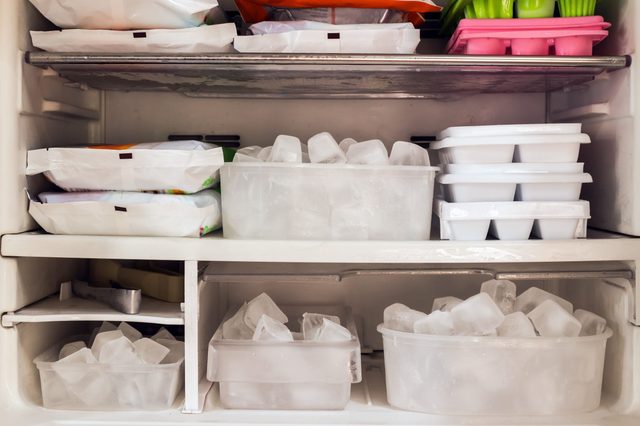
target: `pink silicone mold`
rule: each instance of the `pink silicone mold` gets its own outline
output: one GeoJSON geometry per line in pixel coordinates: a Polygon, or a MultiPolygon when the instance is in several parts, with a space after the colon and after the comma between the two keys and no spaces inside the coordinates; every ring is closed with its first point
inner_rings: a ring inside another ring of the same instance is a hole
{"type": "Polygon", "coordinates": [[[526,19],[463,19],[459,24],[447,47],[448,53],[453,54],[486,55],[528,55],[541,56],[553,54],[560,56],[592,56],[593,46],[607,37],[610,24],[606,22],[599,16],[593,17],[526,19]]]}

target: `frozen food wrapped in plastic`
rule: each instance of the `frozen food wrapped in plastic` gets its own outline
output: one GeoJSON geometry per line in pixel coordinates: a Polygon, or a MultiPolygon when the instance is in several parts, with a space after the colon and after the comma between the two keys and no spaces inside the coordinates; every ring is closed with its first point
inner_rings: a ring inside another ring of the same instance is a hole
{"type": "Polygon", "coordinates": [[[221,224],[221,205],[220,194],[212,189],[189,195],[161,194],[126,192],[86,192],[64,193],[44,193],[39,196],[40,201],[30,200],[29,213],[44,230],[52,234],[78,235],[158,236],[175,237],[199,237],[219,228],[221,224]]]}
{"type": "Polygon", "coordinates": [[[82,191],[100,190],[123,191],[148,191],[172,193],[193,193],[211,187],[219,181],[219,169],[224,163],[222,148],[212,144],[196,141],[171,141],[125,145],[98,145],[86,147],[48,148],[28,151],[27,175],[44,173],[47,178],[66,191],[82,191]]]}
{"type": "Polygon", "coordinates": [[[305,20],[325,23],[342,25],[351,24],[366,24],[412,22],[411,13],[399,10],[381,9],[369,9],[337,7],[335,8],[273,8],[269,14],[269,21],[301,21],[305,20]]]}
{"type": "Polygon", "coordinates": [[[64,28],[95,29],[146,29],[161,28],[168,29],[194,27],[202,24],[210,10],[218,6],[218,0],[64,0],[29,0],[33,5],[49,20],[59,27],[64,28]]]}
{"type": "Polygon", "coordinates": [[[72,29],[58,31],[30,31],[32,44],[36,47],[49,52],[109,53],[218,53],[231,51],[231,44],[237,33],[235,24],[230,23],[181,29],[134,30],[126,31],[72,29]]]}
{"type": "Polygon", "coordinates": [[[257,53],[261,52],[284,53],[370,53],[407,54],[414,53],[420,41],[420,32],[409,23],[345,25],[335,25],[309,21],[265,21],[250,26],[253,36],[239,36],[234,39],[234,48],[240,52],[257,53]]]}

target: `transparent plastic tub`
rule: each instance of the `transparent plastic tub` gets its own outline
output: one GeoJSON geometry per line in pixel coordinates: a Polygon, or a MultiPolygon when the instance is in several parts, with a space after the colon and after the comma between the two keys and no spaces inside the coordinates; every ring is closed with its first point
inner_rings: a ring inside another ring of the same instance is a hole
{"type": "Polygon", "coordinates": [[[433,189],[436,167],[346,165],[324,164],[241,163],[226,164],[221,169],[223,228],[225,238],[244,239],[317,240],[428,240],[430,235],[433,189]]]}
{"type": "MultiPolygon", "coordinates": [[[[282,342],[222,339],[222,327],[220,326],[209,343],[207,378],[214,382],[219,382],[220,400],[223,407],[233,409],[327,410],[342,410],[350,400],[351,384],[361,381],[360,345],[350,309],[336,306],[281,306],[289,319],[289,328],[305,311],[339,316],[343,325],[351,331],[352,340],[343,342],[317,342],[298,340],[291,342],[282,342]]],[[[226,318],[236,312],[234,308],[228,312],[226,318]]]]}
{"type": "Polygon", "coordinates": [[[184,383],[183,359],[173,363],[151,365],[79,364],[57,364],[58,354],[62,345],[56,345],[33,360],[39,370],[44,408],[52,409],[108,411],[115,410],[162,410],[171,408],[184,383]]]}
{"type": "Polygon", "coordinates": [[[559,415],[589,412],[597,408],[600,402],[606,343],[612,332],[609,328],[602,335],[570,338],[508,338],[461,336],[436,336],[393,331],[380,324],[377,329],[383,336],[387,396],[389,404],[400,409],[447,415],[559,415]]]}

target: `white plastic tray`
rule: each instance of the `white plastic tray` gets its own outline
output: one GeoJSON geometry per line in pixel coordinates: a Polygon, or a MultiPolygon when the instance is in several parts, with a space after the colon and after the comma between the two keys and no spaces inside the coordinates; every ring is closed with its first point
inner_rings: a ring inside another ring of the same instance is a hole
{"type": "MultiPolygon", "coordinates": [[[[323,342],[303,341],[283,342],[222,339],[222,327],[220,326],[209,343],[207,379],[219,383],[221,404],[226,408],[249,409],[285,409],[330,410],[343,409],[349,401],[351,384],[361,381],[360,346],[355,325],[349,308],[333,306],[281,306],[289,320],[288,327],[294,332],[300,327],[295,323],[305,311],[338,316],[341,320],[341,324],[350,330],[353,339],[343,342],[323,342]]],[[[236,312],[234,308],[228,312],[225,319],[236,312]]]]}
{"type": "Polygon", "coordinates": [[[581,144],[586,144],[592,142],[587,134],[555,134],[553,135],[532,135],[465,137],[450,137],[431,144],[430,148],[438,152],[441,164],[457,163],[462,164],[484,164],[517,162],[526,163],[569,163],[577,161],[581,144]]]}
{"type": "Polygon", "coordinates": [[[550,124],[526,124],[504,125],[466,126],[449,127],[437,135],[437,139],[440,140],[451,137],[478,137],[489,136],[542,135],[577,134],[581,133],[582,123],[552,123],[550,124]]]}
{"type": "Polygon", "coordinates": [[[377,327],[383,338],[387,397],[390,405],[401,409],[447,415],[555,415],[583,413],[596,409],[600,404],[603,372],[607,339],[613,335],[610,328],[600,335],[569,338],[512,338],[461,336],[439,336],[401,332],[388,329],[381,324],[377,327]]]}
{"type": "Polygon", "coordinates": [[[437,181],[444,186],[445,199],[450,202],[461,202],[512,201],[516,200],[521,201],[578,201],[583,183],[589,183],[593,181],[591,175],[585,173],[577,174],[506,173],[495,173],[493,174],[443,174],[438,176],[437,181]]]}
{"type": "Polygon", "coordinates": [[[539,173],[562,174],[579,174],[584,172],[584,163],[502,163],[500,164],[448,164],[443,167],[444,174],[472,174],[521,173],[539,173]]]}
{"type": "Polygon", "coordinates": [[[492,235],[501,240],[528,240],[531,234],[544,240],[556,240],[586,238],[587,222],[590,217],[590,206],[588,201],[564,202],[521,202],[449,203],[442,200],[437,200],[435,210],[440,222],[440,237],[445,240],[468,241],[480,241],[486,239],[489,231],[492,235]]]}

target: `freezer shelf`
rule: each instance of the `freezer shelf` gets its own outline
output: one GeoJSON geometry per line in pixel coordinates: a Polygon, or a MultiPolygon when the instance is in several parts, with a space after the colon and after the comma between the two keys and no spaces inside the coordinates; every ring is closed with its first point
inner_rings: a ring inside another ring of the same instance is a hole
{"type": "Polygon", "coordinates": [[[172,55],[81,54],[65,53],[27,52],[26,61],[33,65],[52,68],[68,79],[99,89],[110,90],[179,91],[193,96],[251,98],[431,98],[459,92],[478,93],[502,93],[547,92],[592,80],[601,73],[627,67],[631,58],[625,56],[577,57],[539,56],[397,55],[242,54],[172,55]]]}
{"type": "Polygon", "coordinates": [[[592,231],[586,240],[568,240],[546,241],[538,240],[516,241],[407,241],[276,241],[223,239],[220,231],[203,238],[186,238],[54,235],[35,232],[2,236],[1,256],[21,257],[173,260],[267,262],[334,263],[473,263],[477,264],[507,262],[589,262],[634,260],[640,251],[640,239],[625,238],[618,235],[604,232],[592,231]]]}
{"type": "Polygon", "coordinates": [[[146,297],[142,298],[140,313],[135,315],[131,315],[118,312],[103,303],[74,297],[60,301],[57,295],[42,300],[17,311],[2,315],[2,325],[6,327],[21,323],[61,322],[68,321],[93,321],[136,322],[169,325],[184,325],[184,316],[179,303],[170,303],[146,297]]]}

